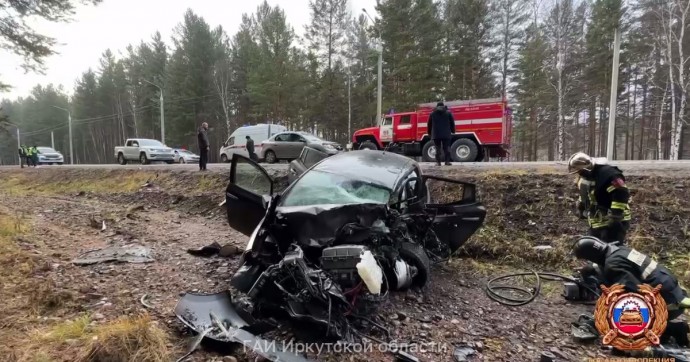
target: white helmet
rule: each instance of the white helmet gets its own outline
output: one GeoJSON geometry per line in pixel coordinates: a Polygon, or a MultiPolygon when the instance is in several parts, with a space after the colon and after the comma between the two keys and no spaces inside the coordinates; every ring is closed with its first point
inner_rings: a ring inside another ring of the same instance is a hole
{"type": "Polygon", "coordinates": [[[586,154],[582,152],[577,152],[570,157],[568,164],[568,172],[572,174],[572,173],[576,173],[582,170],[586,170],[591,171],[596,163],[595,159],[586,154]]]}

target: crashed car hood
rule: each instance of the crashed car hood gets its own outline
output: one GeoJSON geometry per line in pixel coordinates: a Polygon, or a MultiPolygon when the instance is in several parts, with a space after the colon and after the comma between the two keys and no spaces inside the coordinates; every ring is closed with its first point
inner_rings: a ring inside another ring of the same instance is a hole
{"type": "Polygon", "coordinates": [[[387,205],[366,203],[366,204],[332,205],[322,205],[279,207],[275,210],[278,217],[287,228],[297,244],[302,246],[323,248],[330,245],[335,241],[336,235],[343,225],[350,223],[355,223],[365,227],[371,227],[374,222],[385,218],[387,211],[387,205]]]}

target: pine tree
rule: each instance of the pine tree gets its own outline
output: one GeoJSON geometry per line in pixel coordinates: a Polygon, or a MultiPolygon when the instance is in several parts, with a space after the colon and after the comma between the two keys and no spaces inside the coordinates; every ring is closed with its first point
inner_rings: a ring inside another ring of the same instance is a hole
{"type": "Polygon", "coordinates": [[[449,99],[468,99],[485,98],[496,96],[500,93],[496,85],[496,81],[492,75],[489,51],[491,47],[491,32],[492,23],[487,0],[447,0],[445,13],[446,43],[445,51],[448,67],[448,88],[445,93],[445,97],[449,99]]]}

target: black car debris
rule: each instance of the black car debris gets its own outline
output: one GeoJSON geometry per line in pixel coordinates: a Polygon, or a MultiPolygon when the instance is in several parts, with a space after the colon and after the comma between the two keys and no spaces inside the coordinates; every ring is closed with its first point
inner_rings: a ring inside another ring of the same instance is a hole
{"type": "Polygon", "coordinates": [[[177,304],[176,315],[198,333],[207,332],[206,338],[245,343],[239,335],[250,339],[279,325],[290,326],[297,337],[306,340],[354,342],[363,338],[386,342],[389,332],[370,316],[392,291],[426,287],[431,279],[431,264],[447,258],[475,233],[484,222],[486,211],[480,201],[474,184],[425,174],[414,160],[390,152],[362,150],[325,157],[308,167],[291,168],[294,172],[293,182],[282,192],[276,192],[274,181],[260,165],[240,155],[233,155],[230,178],[226,191],[226,206],[229,225],[250,238],[231,281],[234,292],[207,296],[187,295],[177,304]],[[236,332],[231,339],[231,329],[236,332]]]}

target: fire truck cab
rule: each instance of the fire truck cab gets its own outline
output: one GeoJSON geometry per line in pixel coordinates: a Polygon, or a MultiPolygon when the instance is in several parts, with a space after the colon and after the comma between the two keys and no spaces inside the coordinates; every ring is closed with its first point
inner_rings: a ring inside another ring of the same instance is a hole
{"type": "MultiPolygon", "coordinates": [[[[491,99],[457,100],[443,103],[452,114],[455,121],[455,133],[452,140],[451,157],[453,162],[476,162],[488,158],[506,158],[509,153],[512,124],[512,111],[505,100],[498,98],[491,99]]],[[[430,162],[435,160],[436,147],[430,137],[427,128],[428,117],[437,105],[433,103],[418,104],[417,111],[387,114],[382,117],[378,126],[358,130],[353,134],[351,149],[387,150],[415,157],[421,156],[423,161],[430,162]]]]}

